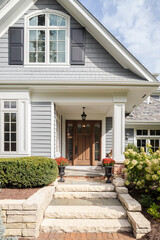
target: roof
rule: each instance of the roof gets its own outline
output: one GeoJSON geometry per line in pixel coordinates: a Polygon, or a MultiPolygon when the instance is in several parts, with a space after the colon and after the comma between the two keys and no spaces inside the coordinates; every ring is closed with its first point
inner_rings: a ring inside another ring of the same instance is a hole
{"type": "Polygon", "coordinates": [[[160,122],[160,100],[157,100],[151,97],[148,105],[147,101],[146,101],[141,104],[134,110],[132,112],[126,119],[128,124],[128,122],[131,122],[135,121],[139,122],[143,121],[144,122],[148,122],[146,121],[153,122],[160,122]]]}
{"type": "MultiPolygon", "coordinates": [[[[81,24],[81,25],[85,27],[88,32],[112,55],[121,65],[125,69],[129,70],[141,78],[153,83],[157,83],[158,82],[154,76],[123,46],[120,43],[90,12],[77,0],[56,0],[81,24]]],[[[38,0],[26,0],[28,1],[20,0],[10,0],[6,8],[3,8],[0,12],[1,27],[0,32],[0,37],[6,32],[8,28],[14,24],[28,9],[32,7],[32,5],[38,0]]],[[[147,86],[147,81],[146,84],[147,86]]]]}

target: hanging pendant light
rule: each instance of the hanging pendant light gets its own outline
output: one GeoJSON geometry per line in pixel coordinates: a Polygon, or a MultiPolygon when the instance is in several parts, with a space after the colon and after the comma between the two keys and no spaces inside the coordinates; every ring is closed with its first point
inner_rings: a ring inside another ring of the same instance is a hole
{"type": "Polygon", "coordinates": [[[82,121],[85,121],[87,116],[85,112],[85,107],[83,107],[83,112],[81,116],[82,117],[82,121]]]}

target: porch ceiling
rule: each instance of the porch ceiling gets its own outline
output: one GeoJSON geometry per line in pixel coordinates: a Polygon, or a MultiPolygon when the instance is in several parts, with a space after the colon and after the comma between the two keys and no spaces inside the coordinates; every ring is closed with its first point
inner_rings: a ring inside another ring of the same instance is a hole
{"type": "Polygon", "coordinates": [[[80,116],[82,114],[83,108],[84,107],[87,109],[85,110],[87,115],[91,114],[99,114],[104,115],[110,113],[113,105],[112,103],[81,103],[73,103],[61,102],[57,102],[56,104],[59,108],[62,113],[65,114],[78,114],[80,116]]]}

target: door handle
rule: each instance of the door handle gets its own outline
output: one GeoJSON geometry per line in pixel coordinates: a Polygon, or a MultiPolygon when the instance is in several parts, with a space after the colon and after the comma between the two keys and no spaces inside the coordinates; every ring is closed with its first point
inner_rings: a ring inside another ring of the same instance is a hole
{"type": "Polygon", "coordinates": [[[75,154],[77,154],[77,145],[75,145],[75,154]]]}

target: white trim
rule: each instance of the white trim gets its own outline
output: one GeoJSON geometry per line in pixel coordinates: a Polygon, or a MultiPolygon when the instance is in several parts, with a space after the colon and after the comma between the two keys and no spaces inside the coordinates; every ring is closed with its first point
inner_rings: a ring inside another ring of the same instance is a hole
{"type": "Polygon", "coordinates": [[[51,158],[54,158],[55,154],[54,149],[54,143],[55,145],[54,140],[54,103],[52,100],[51,105],[51,158]]]}
{"type": "Polygon", "coordinates": [[[69,66],[70,50],[70,16],[60,11],[56,10],[50,10],[47,8],[43,10],[38,10],[30,13],[30,14],[25,15],[24,20],[24,66],[40,67],[41,66],[45,67],[52,66],[59,66],[63,67],[65,66],[69,66]],[[49,31],[52,30],[65,30],[66,34],[65,35],[66,39],[65,40],[65,62],[63,63],[56,62],[54,63],[50,63],[49,60],[49,31]],[[30,63],[29,60],[29,30],[44,30],[45,32],[45,62],[41,63],[36,62],[34,63],[30,63]],[[64,17],[66,20],[66,26],[50,26],[49,23],[49,14],[54,14],[58,16],[64,17]],[[32,17],[39,15],[40,14],[45,14],[45,26],[29,26],[29,19],[32,17]]]}

